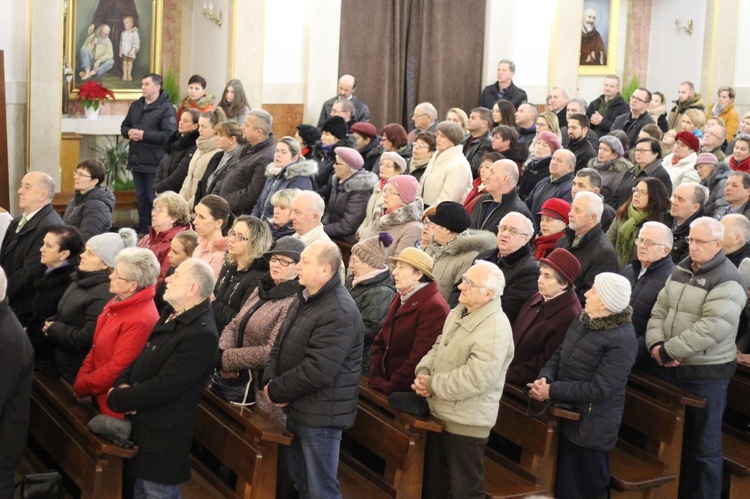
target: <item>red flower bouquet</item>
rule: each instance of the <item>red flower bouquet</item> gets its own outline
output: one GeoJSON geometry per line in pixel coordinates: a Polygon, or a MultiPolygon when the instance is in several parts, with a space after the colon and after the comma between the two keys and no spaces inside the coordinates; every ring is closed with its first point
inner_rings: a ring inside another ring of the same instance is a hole
{"type": "Polygon", "coordinates": [[[93,107],[94,110],[98,110],[100,101],[109,99],[110,98],[114,100],[115,98],[113,91],[109,90],[100,83],[90,80],[80,85],[79,90],[78,99],[82,104],[85,109],[93,107]]]}

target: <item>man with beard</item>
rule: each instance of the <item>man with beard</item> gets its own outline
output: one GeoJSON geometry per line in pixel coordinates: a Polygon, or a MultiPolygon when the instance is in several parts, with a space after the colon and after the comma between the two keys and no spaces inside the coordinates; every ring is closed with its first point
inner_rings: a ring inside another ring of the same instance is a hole
{"type": "Polygon", "coordinates": [[[595,24],[597,16],[596,10],[590,7],[584,10],[583,15],[581,44],[580,59],[579,65],[596,65],[607,66],[607,55],[601,35],[597,30],[595,24]]]}
{"type": "MultiPolygon", "coordinates": [[[[99,0],[91,22],[87,30],[87,34],[91,35],[97,26],[101,26],[106,23],[110,28],[110,39],[113,46],[119,49],[120,45],[121,34],[124,28],[123,19],[126,17],[131,17],[133,25],[133,29],[137,31],[139,24],[139,14],[134,0],[99,0]]],[[[122,76],[122,62],[119,54],[119,50],[113,52],[113,64],[116,76],[122,76]]]]}
{"type": "Polygon", "coordinates": [[[668,128],[680,131],[682,122],[682,115],[689,109],[697,109],[706,113],[706,106],[700,95],[695,92],[695,87],[693,83],[688,81],[683,81],[678,88],[678,99],[670,112],[668,119],[668,128]]]}
{"type": "Polygon", "coordinates": [[[573,114],[568,119],[567,133],[568,139],[567,149],[574,153],[576,158],[575,171],[577,172],[586,166],[589,160],[597,156],[597,152],[591,145],[587,138],[589,131],[590,123],[585,114],[573,114]]]}
{"type": "Polygon", "coordinates": [[[112,42],[109,38],[110,28],[107,24],[99,26],[95,33],[88,36],[80,50],[81,66],[82,69],[79,74],[81,80],[86,80],[94,76],[100,78],[114,67],[115,63],[114,58],[114,52],[112,42]]]}

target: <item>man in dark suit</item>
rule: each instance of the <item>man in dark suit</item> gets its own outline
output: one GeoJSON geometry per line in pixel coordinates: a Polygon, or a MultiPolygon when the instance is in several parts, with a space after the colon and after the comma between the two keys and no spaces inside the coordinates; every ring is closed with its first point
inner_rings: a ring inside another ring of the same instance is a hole
{"type": "Polygon", "coordinates": [[[34,288],[34,275],[41,265],[40,252],[45,234],[50,226],[64,224],[51,205],[55,191],[55,183],[48,174],[40,172],[31,172],[24,176],[18,192],[19,198],[19,206],[23,211],[22,216],[15,218],[9,225],[0,250],[0,263],[7,276],[7,295],[11,308],[18,317],[31,311],[33,306],[34,288]]]}

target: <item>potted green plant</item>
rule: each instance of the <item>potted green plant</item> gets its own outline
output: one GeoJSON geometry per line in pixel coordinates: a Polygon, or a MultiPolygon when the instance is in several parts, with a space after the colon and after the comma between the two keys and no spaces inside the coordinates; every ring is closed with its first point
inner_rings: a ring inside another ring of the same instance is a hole
{"type": "Polygon", "coordinates": [[[90,80],[80,85],[79,89],[78,98],[82,105],[87,119],[94,119],[98,118],[100,105],[100,101],[106,100],[110,98],[114,100],[115,98],[113,91],[109,90],[100,83],[92,80],[90,80]]]}
{"type": "Polygon", "coordinates": [[[127,210],[136,209],[137,205],[135,187],[131,173],[127,168],[129,148],[129,140],[125,139],[117,139],[113,140],[110,138],[106,146],[93,146],[92,148],[99,156],[99,160],[105,168],[106,172],[104,184],[113,191],[116,201],[116,209],[121,210],[127,210]]]}

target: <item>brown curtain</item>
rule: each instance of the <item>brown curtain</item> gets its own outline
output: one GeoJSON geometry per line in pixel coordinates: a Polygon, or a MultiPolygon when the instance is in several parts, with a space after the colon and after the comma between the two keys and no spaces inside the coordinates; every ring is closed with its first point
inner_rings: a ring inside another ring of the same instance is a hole
{"type": "Polygon", "coordinates": [[[389,122],[401,123],[408,129],[412,129],[411,114],[416,104],[425,101],[431,102],[438,110],[439,120],[443,119],[448,109],[459,106],[467,112],[478,104],[480,98],[485,18],[485,0],[342,0],[339,73],[355,75],[358,84],[356,95],[370,107],[370,120],[378,129],[389,122]]]}

